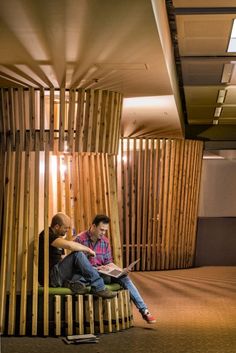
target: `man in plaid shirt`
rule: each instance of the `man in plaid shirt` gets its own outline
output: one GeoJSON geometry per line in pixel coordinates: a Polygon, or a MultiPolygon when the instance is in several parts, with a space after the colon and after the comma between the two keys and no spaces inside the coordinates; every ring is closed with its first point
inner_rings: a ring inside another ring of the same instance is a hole
{"type": "MultiPolygon", "coordinates": [[[[105,235],[108,229],[110,221],[109,217],[105,215],[96,215],[89,229],[77,235],[74,240],[79,243],[89,248],[96,253],[96,257],[89,257],[89,260],[93,267],[97,267],[111,263],[113,261],[110,244],[108,239],[105,235]]],[[[146,322],[151,324],[156,322],[156,319],[151,315],[138,290],[132,281],[127,274],[124,275],[118,278],[106,276],[100,274],[106,284],[111,283],[118,283],[125,289],[129,290],[131,299],[132,300],[146,322]]]]}

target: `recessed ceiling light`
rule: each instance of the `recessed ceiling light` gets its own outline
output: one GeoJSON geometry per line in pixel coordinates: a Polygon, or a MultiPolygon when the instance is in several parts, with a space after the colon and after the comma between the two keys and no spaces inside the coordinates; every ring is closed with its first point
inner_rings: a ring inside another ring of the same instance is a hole
{"type": "Polygon", "coordinates": [[[234,18],[232,29],[230,38],[228,47],[227,52],[236,52],[236,21],[234,18]]]}
{"type": "Polygon", "coordinates": [[[222,76],[221,82],[224,83],[229,83],[231,79],[232,72],[234,67],[234,64],[232,63],[226,63],[228,64],[224,64],[222,76]]]}
{"type": "Polygon", "coordinates": [[[214,119],[213,121],[213,125],[218,125],[219,124],[219,120],[218,119],[214,119]]]}
{"type": "Polygon", "coordinates": [[[221,113],[222,109],[222,107],[217,107],[215,108],[214,117],[219,117],[221,113]]]}
{"type": "Polygon", "coordinates": [[[218,94],[217,103],[222,103],[220,104],[224,103],[225,98],[226,94],[227,91],[225,90],[219,90],[218,94]]]}

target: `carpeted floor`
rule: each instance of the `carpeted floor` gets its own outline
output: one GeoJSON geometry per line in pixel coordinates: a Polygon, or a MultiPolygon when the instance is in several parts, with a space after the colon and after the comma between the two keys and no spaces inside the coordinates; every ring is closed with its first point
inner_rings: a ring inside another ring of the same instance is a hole
{"type": "Polygon", "coordinates": [[[149,307],[150,311],[157,317],[157,322],[154,326],[146,324],[134,308],[135,327],[119,333],[101,335],[99,343],[82,345],[67,345],[59,338],[8,337],[1,337],[1,353],[57,353],[66,352],[117,353],[158,353],[236,353],[236,267],[205,267],[192,269],[154,272],[135,272],[130,275],[139,289],[149,307]]]}

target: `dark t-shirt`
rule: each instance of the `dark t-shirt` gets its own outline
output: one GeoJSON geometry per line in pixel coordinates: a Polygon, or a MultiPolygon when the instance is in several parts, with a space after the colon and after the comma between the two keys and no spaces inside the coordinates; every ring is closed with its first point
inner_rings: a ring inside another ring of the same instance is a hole
{"type": "MultiPolygon", "coordinates": [[[[54,233],[50,227],[49,229],[49,274],[51,269],[51,268],[61,260],[61,255],[65,254],[64,253],[64,249],[60,248],[57,248],[51,245],[52,242],[59,237],[58,235],[54,234],[54,233]]],[[[41,285],[43,285],[44,281],[44,231],[42,231],[39,236],[39,257],[38,276],[38,280],[41,285]]]]}

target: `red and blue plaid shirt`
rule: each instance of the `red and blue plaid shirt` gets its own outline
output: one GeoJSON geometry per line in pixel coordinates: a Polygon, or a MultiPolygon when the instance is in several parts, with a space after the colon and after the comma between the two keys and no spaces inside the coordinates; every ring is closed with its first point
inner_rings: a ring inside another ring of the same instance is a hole
{"type": "Polygon", "coordinates": [[[97,243],[92,242],[91,238],[90,233],[89,231],[84,231],[76,236],[75,241],[90,248],[91,249],[96,253],[96,257],[90,256],[89,255],[89,260],[93,267],[94,266],[99,266],[107,264],[113,262],[113,258],[112,257],[110,244],[108,238],[104,236],[103,236],[95,242],[97,243]]]}

